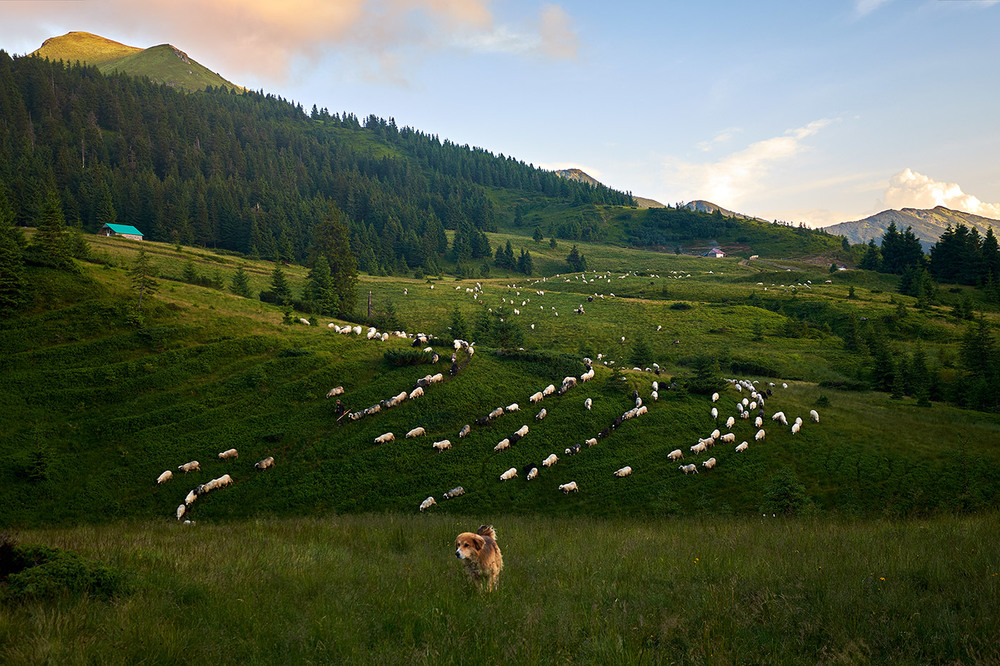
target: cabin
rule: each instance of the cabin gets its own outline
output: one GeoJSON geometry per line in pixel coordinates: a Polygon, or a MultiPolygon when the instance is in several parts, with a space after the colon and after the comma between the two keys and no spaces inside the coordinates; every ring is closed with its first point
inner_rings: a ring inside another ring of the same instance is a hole
{"type": "Polygon", "coordinates": [[[724,252],[717,248],[713,248],[701,256],[708,257],[721,258],[725,256],[724,252]]]}
{"type": "Polygon", "coordinates": [[[108,236],[118,236],[135,240],[143,240],[143,233],[133,226],[117,224],[104,224],[98,232],[99,235],[108,236]]]}

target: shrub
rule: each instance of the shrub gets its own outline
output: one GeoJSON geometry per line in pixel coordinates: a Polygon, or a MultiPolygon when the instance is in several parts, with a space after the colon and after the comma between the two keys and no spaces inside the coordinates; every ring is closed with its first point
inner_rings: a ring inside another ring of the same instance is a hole
{"type": "Polygon", "coordinates": [[[51,599],[67,594],[74,595],[85,593],[105,598],[110,597],[124,590],[124,577],[120,572],[104,564],[86,559],[73,552],[42,546],[17,546],[7,534],[0,537],[0,580],[6,583],[5,587],[0,589],[0,601],[20,603],[30,599],[51,599]]]}
{"type": "Polygon", "coordinates": [[[685,302],[675,302],[668,307],[673,310],[688,310],[693,308],[692,304],[685,302]]]}

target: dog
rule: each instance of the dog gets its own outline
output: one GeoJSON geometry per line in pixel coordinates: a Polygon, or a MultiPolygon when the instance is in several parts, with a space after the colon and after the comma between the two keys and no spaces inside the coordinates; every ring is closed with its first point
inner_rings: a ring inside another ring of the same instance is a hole
{"type": "Polygon", "coordinates": [[[457,558],[464,560],[466,571],[472,581],[485,586],[486,590],[491,591],[496,589],[498,577],[503,566],[502,554],[496,540],[496,533],[492,525],[481,525],[476,533],[465,532],[458,535],[455,542],[456,550],[455,554],[457,558]]]}

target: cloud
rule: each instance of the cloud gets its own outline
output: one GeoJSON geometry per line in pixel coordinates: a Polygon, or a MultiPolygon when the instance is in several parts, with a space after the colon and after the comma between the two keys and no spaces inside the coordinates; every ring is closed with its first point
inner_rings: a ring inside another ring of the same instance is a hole
{"type": "Polygon", "coordinates": [[[874,11],[882,5],[890,1],[891,0],[855,0],[855,12],[857,16],[862,17],[866,16],[874,11]]]}
{"type": "Polygon", "coordinates": [[[964,193],[958,184],[936,180],[907,168],[892,177],[886,190],[884,200],[887,207],[897,209],[907,207],[911,208],[928,209],[939,206],[1000,220],[1000,203],[986,203],[974,196],[964,193]]]}
{"type": "Polygon", "coordinates": [[[10,0],[3,3],[6,23],[52,37],[52,30],[86,30],[141,47],[166,42],[195,54],[203,64],[234,74],[247,74],[278,82],[288,77],[293,62],[304,59],[314,62],[329,52],[343,53],[359,64],[359,69],[377,73],[387,67],[408,67],[423,54],[448,49],[560,58],[575,57],[578,39],[570,16],[557,5],[541,5],[536,20],[518,28],[499,21],[486,0],[253,0],[96,0],[80,2],[10,0]]]}
{"type": "Polygon", "coordinates": [[[708,152],[715,148],[717,145],[725,143],[731,140],[735,135],[742,130],[739,128],[729,128],[722,131],[710,140],[698,143],[696,147],[703,152],[708,152]]]}
{"type": "Polygon", "coordinates": [[[808,148],[803,140],[814,135],[833,121],[829,119],[820,119],[801,127],[786,131],[783,135],[760,141],[711,163],[696,163],[670,158],[664,164],[668,187],[679,191],[683,199],[706,199],[728,208],[739,204],[744,197],[760,189],[762,182],[772,166],[790,160],[808,148]]]}

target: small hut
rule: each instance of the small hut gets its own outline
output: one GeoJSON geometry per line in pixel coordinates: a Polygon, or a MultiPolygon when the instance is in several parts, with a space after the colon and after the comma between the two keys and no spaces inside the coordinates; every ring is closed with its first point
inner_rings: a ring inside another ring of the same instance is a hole
{"type": "Polygon", "coordinates": [[[133,226],[117,224],[104,224],[98,232],[99,235],[108,236],[119,236],[135,240],[143,240],[143,233],[133,226]]]}

